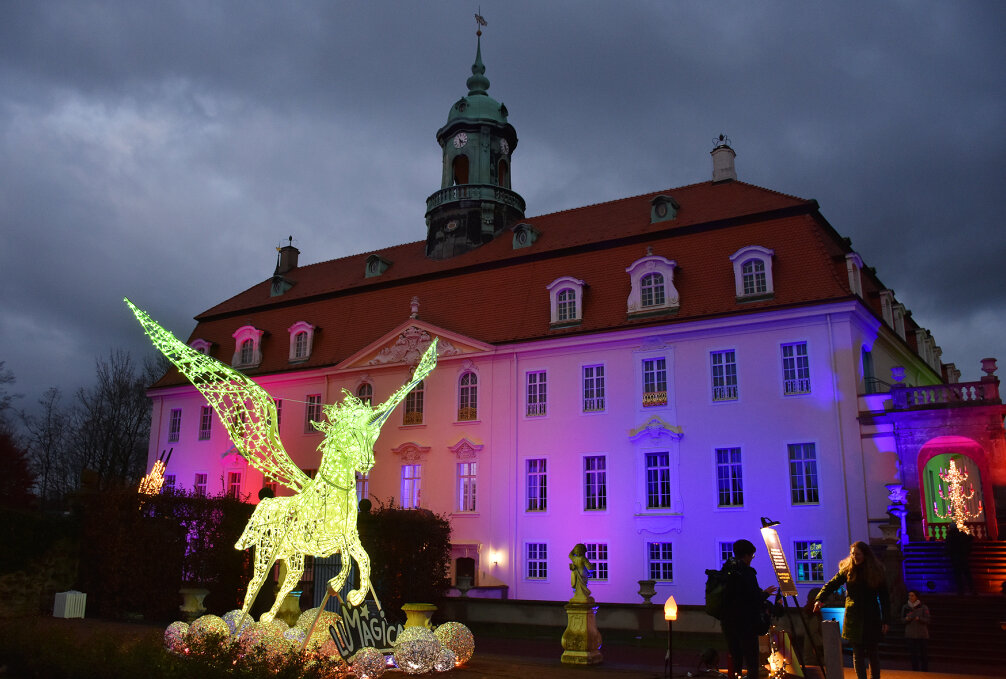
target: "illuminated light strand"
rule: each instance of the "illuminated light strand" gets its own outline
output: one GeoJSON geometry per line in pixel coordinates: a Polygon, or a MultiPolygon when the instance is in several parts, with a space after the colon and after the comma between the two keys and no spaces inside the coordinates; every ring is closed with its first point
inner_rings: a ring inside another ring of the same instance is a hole
{"type": "Polygon", "coordinates": [[[325,435],[318,448],[323,456],[314,480],[301,471],[289,457],[278,436],[276,407],[273,398],[247,376],[184,344],[127,299],[127,303],[153,343],[202,394],[221,420],[237,450],[252,466],[262,471],[266,478],[294,490],[293,496],[264,498],[255,509],[235,548],[255,547],[254,571],[246,592],[239,629],[276,560],[285,560],[288,571],[271,609],[261,617],[262,622],[272,621],[282,602],[301,578],[306,554],[321,558],[337,553],[344,554],[342,570],[328,582],[326,597],[342,588],[349,574],[353,558],[359,567],[359,588],[349,592],[347,599],[351,606],[359,606],[372,588],[370,580],[370,560],[360,541],[357,525],[356,471],[366,475],[374,465],[373,448],[382,426],[396,406],[436,367],[438,339],[434,337],[415,370],[412,380],[393,393],[386,402],[373,408],[345,389],[342,403],[323,406],[324,421],[311,424],[325,435]]]}
{"type": "Polygon", "coordinates": [[[140,494],[154,495],[159,493],[164,483],[164,476],[165,464],[160,460],[156,460],[150,472],[141,479],[138,490],[140,494]]]}
{"type": "Polygon", "coordinates": [[[940,513],[936,502],[934,500],[934,512],[938,518],[953,520],[960,531],[970,534],[972,530],[965,524],[969,520],[977,518],[982,512],[982,504],[979,499],[976,511],[971,512],[967,504],[975,495],[974,485],[970,483],[966,491],[964,485],[969,477],[965,468],[958,469],[955,460],[951,458],[948,469],[939,471],[940,479],[949,485],[946,490],[941,486],[938,491],[939,497],[947,503],[947,511],[944,515],[940,513]]]}

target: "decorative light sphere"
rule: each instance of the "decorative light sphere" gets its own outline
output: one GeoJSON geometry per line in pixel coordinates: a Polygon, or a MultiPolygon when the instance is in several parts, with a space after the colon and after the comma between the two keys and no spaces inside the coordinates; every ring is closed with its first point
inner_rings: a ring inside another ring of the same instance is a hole
{"type": "Polygon", "coordinates": [[[306,637],[306,629],[296,626],[290,628],[283,633],[283,636],[291,645],[299,648],[303,643],[306,637]]]}
{"type": "Polygon", "coordinates": [[[471,631],[464,625],[458,622],[447,622],[437,627],[434,634],[444,648],[450,649],[456,656],[455,665],[460,666],[468,662],[474,654],[474,637],[471,631]]]}
{"type": "Polygon", "coordinates": [[[188,639],[198,641],[205,639],[209,635],[220,635],[225,637],[230,635],[230,629],[227,624],[222,618],[214,615],[204,615],[194,621],[189,625],[188,632],[188,639]]]}
{"type": "MultiPolygon", "coordinates": [[[[242,617],[242,612],[239,608],[226,613],[222,618],[226,624],[227,624],[231,634],[234,634],[238,622],[242,617]]],[[[248,628],[246,627],[255,621],[252,616],[248,615],[244,617],[244,622],[242,626],[242,629],[248,628]]]]}
{"type": "Polygon", "coordinates": [[[186,638],[189,628],[189,624],[181,621],[177,621],[170,624],[166,629],[164,635],[164,645],[166,650],[171,653],[178,654],[183,654],[186,646],[186,638]]]}
{"type": "Polygon", "coordinates": [[[281,634],[291,627],[283,620],[279,618],[274,618],[274,619],[264,624],[277,628],[281,634]]]}
{"type": "Polygon", "coordinates": [[[318,607],[316,607],[303,611],[300,615],[294,626],[295,627],[302,627],[306,630],[311,624],[318,612],[318,607]]]}
{"type": "Polygon", "coordinates": [[[450,649],[442,646],[434,662],[434,670],[438,672],[446,672],[455,668],[456,664],[456,654],[450,649]]]}
{"type": "Polygon", "coordinates": [[[360,679],[377,679],[384,674],[386,667],[386,660],[384,654],[376,648],[370,647],[365,647],[356,653],[350,666],[350,670],[360,679]]]}
{"type": "Polygon", "coordinates": [[[394,655],[395,662],[399,669],[408,674],[423,674],[432,671],[440,650],[441,646],[433,632],[426,628],[420,627],[412,627],[405,629],[396,641],[394,655]]]}

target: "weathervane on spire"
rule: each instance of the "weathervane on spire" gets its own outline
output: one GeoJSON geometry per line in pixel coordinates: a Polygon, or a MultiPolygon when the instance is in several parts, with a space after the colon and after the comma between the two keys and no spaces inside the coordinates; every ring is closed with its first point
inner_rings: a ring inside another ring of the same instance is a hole
{"type": "Polygon", "coordinates": [[[479,13],[474,14],[477,25],[477,30],[476,34],[480,37],[482,33],[481,28],[487,26],[487,23],[483,16],[480,13],[480,7],[479,9],[479,13]]]}

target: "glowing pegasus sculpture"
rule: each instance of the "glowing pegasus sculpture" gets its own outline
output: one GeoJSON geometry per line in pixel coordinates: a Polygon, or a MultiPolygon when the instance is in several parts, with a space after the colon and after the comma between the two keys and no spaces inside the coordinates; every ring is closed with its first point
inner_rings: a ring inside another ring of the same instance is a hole
{"type": "Polygon", "coordinates": [[[234,548],[255,547],[254,573],[247,590],[242,611],[246,615],[276,560],[286,561],[287,573],[271,609],[261,617],[264,623],[272,620],[284,599],[302,577],[305,554],[323,558],[339,552],[344,556],[340,572],[328,582],[328,594],[338,593],[349,575],[351,558],[357,561],[360,576],[359,587],[346,596],[352,607],[361,604],[370,588],[370,560],[360,541],[357,524],[356,472],[367,473],[374,465],[373,447],[382,426],[396,406],[435,368],[437,360],[437,338],[433,340],[416,368],[412,380],[392,394],[386,402],[373,408],[345,389],[342,403],[324,406],[325,421],[311,423],[325,435],[319,447],[323,457],[313,480],[297,467],[287,454],[278,436],[276,407],[272,396],[245,375],[184,344],[127,299],[127,303],[153,343],[203,395],[220,418],[237,450],[250,464],[261,471],[267,479],[292,489],[295,495],[263,499],[256,508],[234,548]]]}

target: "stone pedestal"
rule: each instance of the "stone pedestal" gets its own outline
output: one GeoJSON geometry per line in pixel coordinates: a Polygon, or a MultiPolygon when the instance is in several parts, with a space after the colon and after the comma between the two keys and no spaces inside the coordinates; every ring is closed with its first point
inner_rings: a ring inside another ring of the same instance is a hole
{"type": "Polygon", "coordinates": [[[565,605],[568,620],[566,628],[562,636],[562,646],[564,650],[561,659],[562,664],[581,665],[588,665],[601,663],[603,659],[600,649],[602,642],[601,636],[596,625],[596,605],[591,597],[588,602],[570,602],[565,605]]]}
{"type": "Polygon", "coordinates": [[[209,594],[209,590],[204,588],[180,588],[179,593],[183,599],[183,604],[178,608],[188,620],[193,620],[199,617],[205,613],[204,599],[209,594]]]}
{"type": "Polygon", "coordinates": [[[431,619],[433,614],[437,609],[436,605],[424,603],[406,603],[401,606],[401,610],[406,613],[407,619],[404,628],[419,627],[432,628],[431,619]]]}

